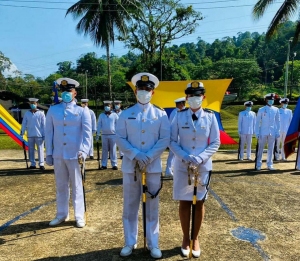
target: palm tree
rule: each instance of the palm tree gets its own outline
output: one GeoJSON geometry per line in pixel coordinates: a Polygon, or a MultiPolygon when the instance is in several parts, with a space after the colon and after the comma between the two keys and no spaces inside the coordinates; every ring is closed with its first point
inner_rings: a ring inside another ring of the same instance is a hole
{"type": "Polygon", "coordinates": [[[65,15],[72,14],[74,19],[81,18],[76,27],[77,33],[83,33],[86,37],[88,34],[96,46],[106,47],[107,61],[108,83],[110,99],[112,99],[111,71],[110,58],[110,44],[114,44],[116,32],[123,36],[126,35],[127,29],[126,22],[130,20],[133,14],[138,15],[140,12],[140,5],[139,0],[80,0],[69,8],[65,15]]]}
{"type": "MultiPolygon", "coordinates": [[[[285,0],[273,18],[268,28],[266,35],[266,39],[269,41],[276,32],[279,26],[290,18],[299,10],[300,4],[300,0],[285,0]]],[[[255,19],[258,19],[262,17],[269,6],[275,2],[274,0],[259,0],[255,5],[252,12],[255,19]]],[[[293,45],[295,45],[298,41],[300,33],[300,20],[298,20],[297,23],[293,40],[293,45]]]]}

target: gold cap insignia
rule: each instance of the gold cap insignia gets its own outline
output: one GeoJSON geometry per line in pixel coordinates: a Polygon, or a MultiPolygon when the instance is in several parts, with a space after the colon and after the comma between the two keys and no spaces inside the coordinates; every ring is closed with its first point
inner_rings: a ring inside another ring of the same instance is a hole
{"type": "Polygon", "coordinates": [[[141,81],[146,82],[150,81],[149,80],[149,76],[148,75],[145,75],[141,76],[141,81]]]}
{"type": "Polygon", "coordinates": [[[66,86],[68,85],[68,81],[64,80],[62,80],[61,83],[61,85],[66,86]]]}
{"type": "Polygon", "coordinates": [[[199,86],[199,82],[192,82],[191,85],[192,88],[198,88],[199,86]]]}

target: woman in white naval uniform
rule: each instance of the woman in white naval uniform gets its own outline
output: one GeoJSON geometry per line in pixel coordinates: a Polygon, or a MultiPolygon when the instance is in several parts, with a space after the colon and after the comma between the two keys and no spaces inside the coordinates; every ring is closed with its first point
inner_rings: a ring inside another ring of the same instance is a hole
{"type": "Polygon", "coordinates": [[[37,147],[39,164],[40,170],[44,170],[44,148],[45,126],[45,116],[44,111],[37,110],[37,105],[38,99],[34,98],[29,98],[31,110],[26,112],[23,118],[21,132],[20,134],[22,137],[27,129],[28,144],[29,154],[29,159],[31,163],[30,169],[36,169],[35,154],[35,144],[37,147]]]}
{"type": "Polygon", "coordinates": [[[91,124],[91,119],[89,111],[77,105],[74,100],[76,94],[75,88],[79,86],[78,82],[69,78],[60,78],[57,81],[62,91],[62,96],[63,102],[56,105],[51,106],[46,117],[46,133],[45,137],[46,149],[46,163],[50,166],[54,164],[54,168],[56,184],[56,207],[57,211],[56,216],[48,225],[54,226],[63,222],[69,218],[70,181],[72,186],[72,198],[76,223],[77,227],[81,228],[85,226],[84,214],[85,210],[82,180],[80,168],[78,161],[79,158],[85,159],[89,152],[91,143],[91,135],[92,131],[91,124]]]}
{"type": "Polygon", "coordinates": [[[280,109],[279,107],[280,125],[280,135],[276,142],[276,146],[277,153],[275,153],[276,160],[280,160],[280,156],[279,152],[281,151],[281,159],[284,161],[286,161],[286,159],[284,151],[284,143],[290,124],[291,123],[293,114],[292,115],[292,110],[288,109],[287,108],[289,100],[288,98],[284,98],[279,101],[280,102],[282,107],[280,109]]]}
{"type": "Polygon", "coordinates": [[[257,113],[255,130],[255,134],[258,140],[258,150],[256,160],[257,160],[256,165],[256,170],[261,170],[262,162],[262,156],[264,147],[266,143],[268,143],[267,160],[267,166],[269,170],[275,170],[273,166],[273,154],[275,141],[280,135],[280,122],[279,109],[273,106],[275,97],[275,93],[270,93],[264,96],[266,104],[266,106],[260,108],[257,113]]]}
{"type": "MultiPolygon", "coordinates": [[[[119,118],[122,112],[121,105],[122,101],[120,100],[114,100],[114,111],[118,116],[119,118]]],[[[124,155],[123,153],[120,149],[117,148],[120,160],[121,158],[122,160],[124,155]]]]}
{"type": "Polygon", "coordinates": [[[244,159],[244,147],[246,143],[246,147],[247,159],[252,161],[251,156],[251,151],[252,137],[255,132],[256,114],[250,110],[253,105],[253,101],[248,101],[244,103],[245,109],[245,110],[240,112],[239,114],[238,121],[238,131],[240,138],[240,152],[239,159],[242,160],[244,159]]]}
{"type": "Polygon", "coordinates": [[[193,196],[193,185],[188,185],[188,174],[187,167],[190,165],[197,166],[199,173],[199,184],[197,190],[197,197],[195,222],[194,231],[194,245],[192,251],[194,257],[199,257],[201,253],[198,238],[199,231],[204,218],[204,202],[207,196],[211,170],[212,170],[212,155],[217,152],[220,145],[220,137],[218,124],[214,113],[201,107],[204,97],[205,90],[202,82],[193,82],[188,84],[185,92],[187,101],[190,107],[178,112],[171,124],[171,141],[170,146],[175,155],[174,166],[174,177],[173,196],[174,200],[179,200],[179,214],[183,235],[181,251],[184,256],[188,256],[190,239],[189,233],[190,229],[190,215],[193,196]]]}
{"type": "MultiPolygon", "coordinates": [[[[131,81],[136,88],[135,93],[139,102],[123,111],[117,123],[116,131],[117,135],[117,145],[124,154],[122,163],[123,181],[123,223],[125,239],[125,245],[119,254],[122,256],[129,256],[136,247],[138,231],[138,214],[142,192],[142,186],[141,173],[139,169],[146,167],[147,177],[146,179],[148,190],[153,195],[157,193],[160,187],[160,178],[162,170],[161,155],[168,146],[170,139],[170,124],[166,112],[162,109],[150,103],[151,98],[159,82],[156,76],[149,73],[140,73],[132,77],[131,81]],[[137,163],[140,168],[135,168],[137,163]]],[[[146,213],[146,235],[148,248],[153,258],[161,258],[162,254],[159,248],[159,197],[150,198],[147,192],[146,213]]]]}
{"type": "MultiPolygon", "coordinates": [[[[172,123],[172,121],[176,115],[178,111],[179,111],[186,108],[185,107],[186,97],[182,97],[175,100],[174,101],[176,105],[176,107],[171,113],[169,119],[170,123],[172,123]]],[[[165,173],[165,177],[172,177],[173,179],[173,168],[174,158],[174,154],[170,148],[169,153],[167,160],[165,173]]]]}

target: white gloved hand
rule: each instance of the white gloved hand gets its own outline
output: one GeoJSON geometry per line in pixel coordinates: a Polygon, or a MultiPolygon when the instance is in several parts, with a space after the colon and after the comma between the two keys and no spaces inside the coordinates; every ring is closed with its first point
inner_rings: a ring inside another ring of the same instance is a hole
{"type": "Polygon", "coordinates": [[[202,164],[203,162],[203,160],[198,156],[191,156],[192,158],[192,164],[196,166],[198,166],[202,164]]]}
{"type": "Polygon", "coordinates": [[[95,137],[96,141],[99,141],[100,136],[98,135],[96,135],[96,139],[95,137]]]}
{"type": "Polygon", "coordinates": [[[47,155],[46,158],[46,164],[49,166],[53,166],[53,159],[52,155],[47,155]]]}
{"type": "Polygon", "coordinates": [[[138,165],[141,172],[146,166],[147,165],[142,162],[143,161],[138,161],[138,165]]]}
{"type": "Polygon", "coordinates": [[[189,164],[193,162],[193,160],[192,155],[185,155],[182,160],[184,163],[189,164]]]}
{"type": "Polygon", "coordinates": [[[146,154],[142,152],[140,152],[135,156],[135,160],[139,161],[138,162],[143,164],[146,165],[150,162],[150,158],[148,158],[146,154]]]}
{"type": "Polygon", "coordinates": [[[255,135],[258,140],[259,138],[259,134],[257,134],[255,135]]]}
{"type": "Polygon", "coordinates": [[[85,161],[85,160],[87,156],[87,154],[85,152],[81,151],[80,151],[77,153],[78,157],[78,161],[85,161]]]}

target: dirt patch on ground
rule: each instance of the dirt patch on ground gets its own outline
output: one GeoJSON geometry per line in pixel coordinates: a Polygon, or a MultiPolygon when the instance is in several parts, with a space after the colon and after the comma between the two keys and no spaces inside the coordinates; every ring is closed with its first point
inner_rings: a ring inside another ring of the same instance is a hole
{"type": "MultiPolygon", "coordinates": [[[[99,172],[97,160],[87,161],[86,190],[88,225],[82,229],[76,228],[71,209],[71,220],[55,228],[50,228],[47,223],[55,216],[55,193],[53,168],[47,166],[45,171],[26,169],[23,152],[19,150],[0,150],[0,188],[0,260],[105,260],[113,261],[122,260],[153,260],[148,253],[143,251],[142,223],[140,221],[140,232],[138,248],[129,258],[119,258],[119,253],[124,243],[122,221],[122,172],[109,169],[99,172]]],[[[255,171],[253,162],[236,160],[237,154],[229,151],[220,151],[214,157],[214,167],[209,198],[206,203],[205,221],[201,230],[200,242],[202,251],[201,260],[300,260],[300,232],[299,228],[300,212],[300,171],[294,171],[294,156],[287,162],[275,163],[276,171],[261,170],[255,171]]],[[[172,180],[165,180],[160,196],[160,244],[164,260],[186,260],[180,254],[182,234],[178,217],[178,202],[172,200],[172,180]]],[[[166,163],[167,151],[163,156],[163,162],[166,163]]]]}

